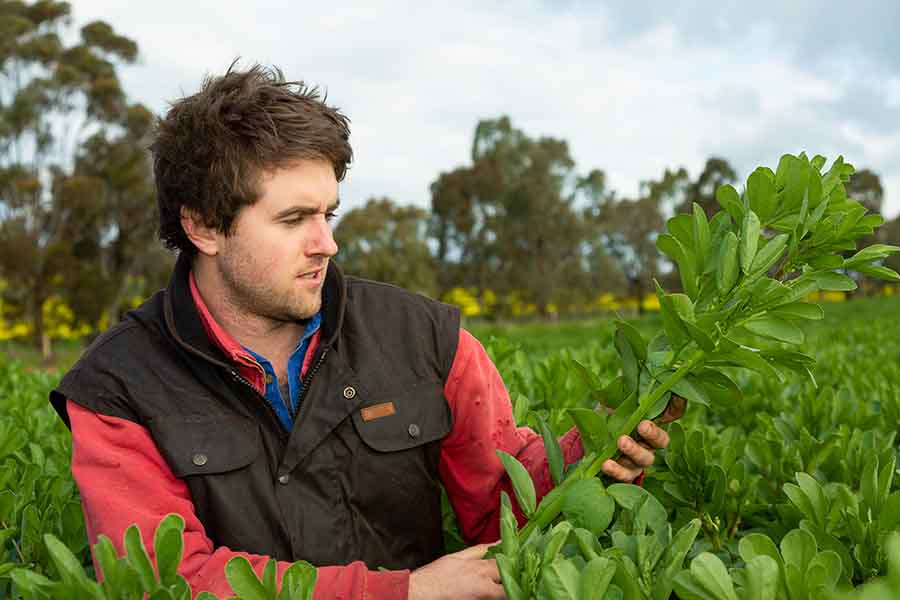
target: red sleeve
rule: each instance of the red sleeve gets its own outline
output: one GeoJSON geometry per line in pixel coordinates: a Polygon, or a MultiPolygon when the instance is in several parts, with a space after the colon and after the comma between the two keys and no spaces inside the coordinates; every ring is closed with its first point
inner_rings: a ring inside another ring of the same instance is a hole
{"type": "MultiPolygon", "coordinates": [[[[184,553],[179,572],[189,583],[195,596],[201,591],[209,591],[220,597],[230,597],[233,593],[224,576],[224,567],[228,560],[239,555],[248,558],[257,573],[261,573],[269,557],[233,551],[225,547],[214,548],[196,514],[186,484],[174,475],[146,429],[129,420],[97,414],[69,400],[67,405],[71,423],[73,444],[72,471],[81,495],[89,540],[92,546],[100,533],[110,538],[119,553],[124,554],[123,541],[124,531],[133,523],[137,524],[149,553],[153,559],[152,539],[158,523],[169,513],[179,513],[185,520],[184,553]]],[[[361,561],[345,566],[319,567],[314,600],[380,598],[388,600],[407,600],[409,571],[370,572],[361,561]]],[[[278,581],[291,564],[278,561],[278,581]]]]}
{"type": "MultiPolygon", "coordinates": [[[[501,490],[506,491],[515,504],[510,481],[495,451],[499,449],[516,457],[528,470],[533,478],[539,500],[553,488],[541,435],[526,427],[516,427],[508,394],[500,375],[481,344],[468,331],[460,330],[459,346],[444,391],[454,419],[453,429],[441,444],[440,474],[457,517],[464,539],[474,543],[493,542],[499,538],[499,511],[501,490]]],[[[573,428],[560,439],[565,463],[570,464],[582,457],[583,449],[577,430],[573,428]]],[[[525,518],[515,507],[521,525],[525,518]]]]}

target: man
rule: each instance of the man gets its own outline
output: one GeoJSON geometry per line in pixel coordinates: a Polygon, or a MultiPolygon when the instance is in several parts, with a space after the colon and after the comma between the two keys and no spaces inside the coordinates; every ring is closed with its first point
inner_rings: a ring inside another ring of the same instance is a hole
{"type": "MultiPolygon", "coordinates": [[[[120,545],[125,528],[135,522],[148,540],[162,517],[175,511],[186,519],[184,559],[180,569],[196,593],[205,589],[223,597],[231,595],[222,568],[237,553],[246,556],[258,571],[271,556],[279,560],[279,577],[291,561],[304,559],[319,567],[315,598],[437,599],[504,598],[495,563],[480,559],[498,535],[499,493],[511,487],[494,450],[501,449],[518,457],[531,472],[541,495],[551,488],[542,441],[532,430],[515,427],[505,386],[480,344],[460,326],[456,309],[391,286],[345,277],[330,259],[338,252],[330,227],[338,205],[338,186],[352,157],[347,119],[309,88],[284,82],[281,74],[257,67],[206,80],[200,92],[176,102],[159,125],[153,148],[162,240],[180,254],[169,285],[97,340],[51,394],[51,401],[73,432],[73,474],[80,490],[91,544],[101,532],[120,545]],[[477,546],[443,558],[440,482],[446,487],[464,536],[477,546]]],[[[645,443],[620,439],[624,459],[604,465],[606,475],[632,482],[668,442],[667,434],[648,421],[638,427],[645,443]]],[[[561,438],[566,462],[576,461],[583,452],[576,430],[561,438]]]]}

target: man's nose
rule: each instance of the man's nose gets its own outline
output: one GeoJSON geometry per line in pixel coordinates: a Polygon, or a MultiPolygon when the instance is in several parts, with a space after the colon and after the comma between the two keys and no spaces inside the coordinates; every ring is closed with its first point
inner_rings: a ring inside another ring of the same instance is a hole
{"type": "Polygon", "coordinates": [[[307,250],[307,254],[332,257],[337,253],[338,247],[334,239],[331,225],[327,220],[323,219],[316,223],[316,227],[307,250]]]}

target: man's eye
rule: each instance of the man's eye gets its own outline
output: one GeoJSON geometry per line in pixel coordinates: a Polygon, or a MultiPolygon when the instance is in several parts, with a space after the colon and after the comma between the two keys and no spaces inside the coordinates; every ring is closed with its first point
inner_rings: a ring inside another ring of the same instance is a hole
{"type": "Polygon", "coordinates": [[[326,220],[330,222],[334,220],[337,216],[337,212],[335,211],[330,211],[326,212],[326,220]]]}

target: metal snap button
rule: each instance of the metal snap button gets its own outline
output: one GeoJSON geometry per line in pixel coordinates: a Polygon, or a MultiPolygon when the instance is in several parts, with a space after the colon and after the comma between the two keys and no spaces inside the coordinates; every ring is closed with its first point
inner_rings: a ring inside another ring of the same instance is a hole
{"type": "Polygon", "coordinates": [[[343,392],[343,396],[347,399],[352,399],[356,396],[356,392],[355,388],[351,386],[348,386],[344,388],[343,392]]]}
{"type": "Polygon", "coordinates": [[[416,424],[410,424],[408,428],[408,433],[410,437],[415,438],[419,437],[420,433],[420,429],[418,425],[416,424]]]}
{"type": "Polygon", "coordinates": [[[284,474],[280,476],[279,476],[277,480],[280,484],[285,485],[290,481],[290,477],[288,474],[284,474]]]}
{"type": "Polygon", "coordinates": [[[193,455],[192,460],[193,464],[197,466],[203,466],[208,463],[208,458],[205,454],[201,453],[197,453],[193,455]]]}
{"type": "Polygon", "coordinates": [[[270,373],[266,373],[265,377],[265,381],[267,385],[271,384],[273,382],[273,378],[271,374],[270,373]]]}

